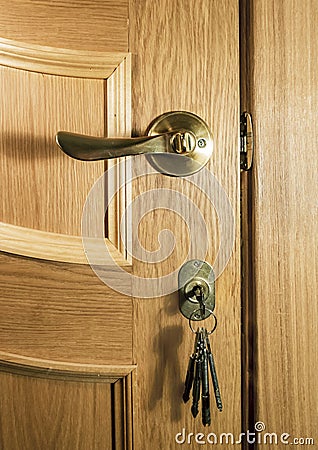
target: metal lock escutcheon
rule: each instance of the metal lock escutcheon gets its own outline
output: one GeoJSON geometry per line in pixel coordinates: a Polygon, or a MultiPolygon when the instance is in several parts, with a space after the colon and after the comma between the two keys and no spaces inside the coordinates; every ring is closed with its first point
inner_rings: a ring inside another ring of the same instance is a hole
{"type": "Polygon", "coordinates": [[[179,298],[179,308],[182,314],[187,318],[193,320],[202,320],[208,318],[215,308],[215,275],[212,266],[205,261],[197,260],[192,260],[185,263],[180,269],[178,278],[179,298]],[[200,302],[195,294],[196,290],[200,291],[202,293],[204,305],[204,316],[202,313],[200,302]]]}

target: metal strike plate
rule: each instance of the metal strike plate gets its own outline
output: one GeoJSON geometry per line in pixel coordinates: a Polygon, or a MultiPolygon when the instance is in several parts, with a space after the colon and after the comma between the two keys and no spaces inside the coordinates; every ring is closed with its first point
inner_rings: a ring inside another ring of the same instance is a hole
{"type": "Polygon", "coordinates": [[[192,260],[185,263],[180,269],[178,278],[179,298],[179,308],[181,312],[186,318],[194,320],[200,320],[208,318],[215,307],[215,277],[213,269],[207,262],[199,260],[192,260]],[[206,309],[205,316],[202,318],[200,311],[200,305],[193,292],[194,286],[201,286],[204,296],[204,301],[206,309]]]}

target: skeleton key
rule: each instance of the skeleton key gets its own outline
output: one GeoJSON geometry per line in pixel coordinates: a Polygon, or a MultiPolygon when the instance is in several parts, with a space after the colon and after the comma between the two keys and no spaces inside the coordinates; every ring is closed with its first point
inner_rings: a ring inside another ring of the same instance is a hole
{"type": "Polygon", "coordinates": [[[199,333],[199,329],[198,327],[196,334],[193,353],[192,354],[189,359],[188,367],[186,376],[185,385],[183,396],[183,400],[185,404],[189,399],[191,390],[193,384],[194,374],[195,362],[196,358],[196,354],[198,350],[199,333]]]}
{"type": "Polygon", "coordinates": [[[206,345],[206,339],[207,333],[204,328],[203,335],[203,339],[202,362],[202,397],[201,395],[202,401],[202,422],[203,426],[211,425],[210,402],[209,384],[208,363],[208,353],[206,345]]]}
{"type": "Polygon", "coordinates": [[[202,328],[200,328],[198,332],[198,344],[197,348],[198,350],[195,357],[195,373],[193,385],[193,390],[192,394],[193,400],[191,408],[191,412],[194,418],[198,415],[198,406],[200,398],[200,394],[202,375],[202,353],[203,333],[202,328]]]}
{"type": "Polygon", "coordinates": [[[214,360],[208,335],[205,329],[205,340],[207,349],[207,353],[210,369],[214,391],[217,408],[218,408],[221,412],[223,408],[221,396],[219,388],[216,370],[214,360]]]}

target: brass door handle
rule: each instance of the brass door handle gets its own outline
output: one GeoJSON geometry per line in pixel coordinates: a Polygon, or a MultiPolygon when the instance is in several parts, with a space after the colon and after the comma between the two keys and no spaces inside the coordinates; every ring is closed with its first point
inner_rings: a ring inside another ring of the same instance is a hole
{"type": "Polygon", "coordinates": [[[206,123],[200,117],[188,112],[177,111],[163,114],[152,122],[147,131],[148,135],[143,137],[127,138],[101,138],[60,131],[56,134],[56,141],[64,153],[76,159],[87,161],[94,161],[133,155],[146,154],[148,160],[156,170],[167,175],[180,176],[190,175],[201,169],[209,160],[213,151],[213,141],[211,133],[206,123]]]}

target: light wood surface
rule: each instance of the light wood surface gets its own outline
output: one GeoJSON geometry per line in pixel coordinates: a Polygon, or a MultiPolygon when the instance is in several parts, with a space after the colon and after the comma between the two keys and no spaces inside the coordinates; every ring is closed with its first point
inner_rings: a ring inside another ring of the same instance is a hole
{"type": "Polygon", "coordinates": [[[7,413],[2,416],[0,427],[0,442],[1,448],[8,450],[22,449],[27,450],[39,450],[43,449],[52,450],[58,448],[69,449],[73,448],[86,450],[98,448],[112,449],[112,419],[111,410],[112,406],[111,391],[111,385],[107,383],[84,383],[69,381],[47,380],[10,374],[1,374],[0,383],[2,393],[0,403],[1,409],[7,413]],[[24,418],[28,416],[28,422],[24,418]]]}
{"type": "MultiPolygon", "coordinates": [[[[317,263],[318,259],[317,206],[318,191],[317,187],[318,157],[317,147],[318,137],[317,115],[318,105],[318,4],[316,0],[301,2],[294,0],[277,1],[269,0],[256,0],[249,2],[250,11],[249,72],[250,104],[254,119],[256,144],[256,157],[253,180],[253,259],[255,283],[254,287],[256,310],[254,321],[257,328],[256,393],[256,419],[265,422],[267,432],[289,433],[292,437],[312,437],[317,443],[318,403],[317,364],[318,320],[317,292],[318,288],[317,263]]],[[[314,448],[305,444],[303,448],[314,448]]]]}
{"type": "Polygon", "coordinates": [[[0,303],[0,338],[2,354],[9,354],[9,361],[12,361],[13,355],[38,360],[57,361],[69,363],[116,365],[132,365],[132,303],[129,297],[116,293],[116,307],[114,303],[115,293],[98,279],[89,266],[44,261],[8,255],[0,253],[0,288],[1,292],[0,303]]]}
{"type": "MultiPolygon", "coordinates": [[[[44,260],[77,264],[89,264],[83,245],[82,237],[55,233],[46,232],[28,228],[20,227],[0,222],[0,251],[17,255],[44,260]]],[[[103,256],[103,249],[105,246],[113,261],[121,267],[125,267],[125,270],[130,271],[130,265],[114,246],[108,239],[86,238],[86,242],[89,241],[90,255],[96,265],[101,265],[105,264],[105,259],[103,256]]]]}
{"type": "MultiPolygon", "coordinates": [[[[1,220],[6,223],[58,233],[80,235],[82,212],[89,190],[104,171],[104,162],[84,162],[76,161],[63,154],[55,142],[56,131],[63,130],[103,137],[107,132],[109,136],[129,135],[130,125],[131,90],[130,77],[130,58],[126,57],[110,77],[107,83],[103,80],[93,80],[51,76],[2,67],[3,75],[2,79],[3,87],[1,124],[3,156],[1,160],[1,188],[6,194],[2,199],[1,220]],[[12,164],[17,159],[19,164],[12,164]]],[[[128,159],[122,171],[114,170],[108,180],[119,194],[109,206],[107,231],[110,239],[126,257],[130,239],[130,227],[127,220],[122,229],[122,237],[118,232],[123,212],[131,197],[131,189],[128,185],[119,191],[120,186],[131,169],[131,163],[128,159]]],[[[101,213],[99,217],[103,222],[104,198],[97,198],[95,202],[101,213]]],[[[94,226],[90,221],[90,233],[94,236],[94,226]]],[[[110,167],[117,163],[108,163],[110,167]]]]}
{"type": "MultiPolygon", "coordinates": [[[[128,251],[131,247],[131,240],[132,230],[131,215],[127,214],[126,208],[130,204],[132,199],[131,184],[130,180],[132,175],[132,160],[129,158],[118,158],[104,162],[107,169],[107,192],[105,200],[108,206],[107,210],[106,225],[106,235],[109,239],[127,259],[131,262],[131,258],[128,251]],[[115,194],[112,199],[110,192],[114,192],[115,194]]],[[[125,137],[129,138],[131,135],[131,56],[129,55],[124,60],[106,81],[106,133],[108,137],[125,137]]]]}
{"type": "Polygon", "coordinates": [[[131,407],[131,400],[128,398],[131,392],[131,375],[127,376],[113,384],[100,382],[79,382],[67,380],[47,380],[35,377],[28,377],[7,373],[1,375],[0,384],[2,394],[0,398],[0,406],[2,411],[6,411],[0,423],[0,442],[1,448],[8,450],[22,449],[27,450],[53,450],[57,448],[86,450],[97,449],[106,449],[127,450],[131,449],[132,430],[130,416],[128,411],[131,407]],[[27,415],[29,422],[24,419],[27,415]]]}
{"type": "Polygon", "coordinates": [[[131,373],[137,367],[133,365],[121,365],[84,364],[50,360],[38,359],[31,357],[26,357],[10,353],[0,352],[0,366],[1,372],[6,372],[14,374],[47,379],[52,379],[87,382],[101,382],[114,383],[131,373]]]}
{"type": "Polygon", "coordinates": [[[55,142],[56,131],[62,130],[104,136],[105,105],[104,100],[104,81],[45,75],[5,67],[1,67],[1,137],[0,186],[3,193],[1,197],[0,220],[5,223],[57,233],[77,235],[81,235],[81,219],[83,206],[89,191],[94,182],[103,172],[104,167],[103,162],[87,163],[76,161],[63,154],[55,142]]]}
{"type": "Polygon", "coordinates": [[[112,385],[113,407],[112,416],[114,435],[115,436],[114,443],[116,450],[126,450],[134,448],[132,440],[133,435],[132,424],[132,385],[132,372],[131,374],[119,380],[112,385]]]}
{"type": "MultiPolygon", "coordinates": [[[[133,114],[132,128],[134,134],[142,135],[150,122],[160,114],[173,110],[189,110],[201,116],[210,126],[215,138],[215,150],[208,167],[215,175],[224,188],[232,203],[235,220],[239,224],[239,178],[237,145],[239,116],[238,57],[238,6],[236,1],[213,2],[204,0],[188,1],[146,1],[132,0],[130,4],[130,50],[133,56],[132,82],[133,90],[132,96],[133,114]]],[[[137,448],[151,447],[155,441],[157,448],[173,449],[181,447],[175,442],[175,435],[184,428],[189,432],[206,432],[199,420],[191,419],[190,406],[182,403],[183,384],[194,338],[185,319],[178,310],[178,294],[174,293],[159,299],[134,299],[134,362],[138,364],[135,398],[135,424],[134,435],[137,448]]],[[[156,174],[138,179],[134,186],[134,197],[150,189],[166,188],[171,190],[170,211],[166,209],[156,210],[156,203],[150,199],[146,200],[150,212],[139,225],[133,218],[134,239],[133,248],[136,244],[137,236],[147,250],[158,250],[158,235],[161,230],[170,229],[176,238],[172,254],[161,263],[154,264],[133,260],[133,270],[136,275],[146,277],[158,277],[176,270],[187,257],[189,246],[189,230],[187,225],[197,219],[189,214],[190,208],[185,206],[182,212],[183,218],[174,213],[176,202],[174,191],[181,192],[196,204],[203,215],[208,229],[208,252],[205,259],[213,264],[220,241],[219,221],[216,212],[202,192],[184,179],[177,179],[156,174]]],[[[240,433],[241,427],[240,303],[240,277],[239,248],[237,240],[231,259],[216,286],[216,313],[219,320],[219,326],[212,340],[225,409],[220,415],[212,405],[212,425],[209,431],[220,432],[227,430],[240,433]]],[[[147,172],[147,163],[140,158],[134,164],[134,173],[147,172]]],[[[195,184],[203,183],[207,175],[200,171],[194,178],[195,184]]],[[[198,236],[192,236],[194,247],[199,241],[198,236]]],[[[142,282],[134,288],[142,292],[142,282]]],[[[192,442],[191,448],[203,447],[192,442]]],[[[237,238],[240,232],[238,225],[235,231],[237,238]]]]}
{"type": "Polygon", "coordinates": [[[50,47],[41,45],[27,44],[23,42],[19,42],[0,37],[0,64],[14,68],[30,71],[64,76],[68,76],[86,78],[108,78],[122,61],[126,55],[125,53],[116,52],[102,52],[64,49],[55,47],[50,47]]]}
{"type": "MultiPolygon", "coordinates": [[[[31,259],[3,254],[0,279],[0,334],[1,350],[5,355],[77,364],[124,366],[137,365],[136,369],[107,394],[99,394],[101,383],[94,383],[94,395],[87,394],[84,388],[74,405],[74,387],[70,389],[67,405],[62,404],[60,398],[68,399],[68,382],[56,396],[57,422],[79,424],[72,432],[48,433],[55,443],[64,442],[65,448],[109,449],[110,440],[93,441],[98,434],[91,422],[101,426],[112,417],[112,434],[120,432],[122,448],[131,448],[133,438],[136,449],[156,446],[167,450],[176,448],[175,435],[185,427],[189,433],[206,432],[199,419],[192,420],[189,406],[182,403],[182,392],[188,359],[193,347],[193,335],[178,309],[178,293],[151,299],[135,298],[133,305],[130,298],[111,291],[96,278],[87,266],[31,259]],[[82,446],[79,432],[84,402],[89,403],[90,422],[83,431],[91,435],[82,446]],[[95,404],[99,412],[100,401],[104,402],[104,416],[91,412],[95,404]],[[69,409],[79,411],[74,419],[70,419],[69,409]]],[[[150,122],[160,114],[173,110],[188,110],[200,115],[211,127],[215,140],[215,150],[209,166],[228,196],[233,208],[223,220],[239,222],[239,157],[237,149],[239,126],[238,1],[214,2],[207,0],[165,1],[129,0],[129,50],[132,54],[132,135],[143,135],[150,122]]],[[[110,112],[105,113],[105,98],[110,99],[105,81],[43,75],[3,67],[5,143],[2,148],[2,191],[9,193],[3,200],[1,220],[6,223],[54,233],[80,235],[81,211],[90,186],[103,171],[103,164],[94,165],[65,159],[51,143],[58,129],[98,135],[104,135],[110,112]]],[[[177,290],[177,269],[187,259],[190,239],[195,247],[201,245],[198,233],[189,236],[189,224],[197,219],[186,205],[182,209],[182,217],[175,212],[174,191],[178,191],[198,206],[208,230],[208,250],[205,259],[213,264],[220,246],[221,236],[217,193],[214,206],[197,185],[206,184],[209,191],[214,185],[209,172],[200,172],[191,180],[170,178],[156,173],[135,181],[133,196],[152,189],[167,188],[172,193],[168,209],[159,208],[156,202],[148,201],[149,211],[139,223],[133,220],[133,248],[139,239],[145,249],[157,249],[160,230],[170,229],[175,233],[176,242],[171,255],[158,264],[134,258],[134,274],[140,278],[159,277],[176,270],[175,285],[177,290]]],[[[224,403],[223,414],[212,408],[212,430],[217,433],[241,431],[240,293],[239,228],[235,227],[235,246],[229,262],[217,283],[216,313],[220,321],[212,341],[224,403]]],[[[70,30],[76,22],[77,39],[72,40],[72,31],[66,36],[64,26],[60,39],[48,26],[44,40],[42,27],[34,28],[28,18],[18,32],[13,33],[12,23],[23,22],[24,12],[6,16],[7,30],[4,38],[39,45],[55,46],[63,49],[126,52],[104,19],[104,12],[111,2],[103,2],[95,30],[90,21],[90,13],[97,4],[77,2],[78,11],[70,22],[70,30]],[[78,32],[84,14],[90,24],[91,38],[78,32]],[[106,38],[99,40],[101,21],[106,38]]],[[[1,380],[8,389],[3,409],[10,412],[5,425],[7,443],[16,419],[22,430],[40,424],[35,429],[48,429],[45,420],[41,421],[55,387],[55,380],[27,377],[23,383],[13,375],[4,373],[1,380]],[[32,411],[28,416],[16,411],[20,402],[22,413],[27,402],[32,411]],[[44,397],[37,414],[37,396],[44,397]],[[34,400],[26,402],[30,394],[34,400]]],[[[37,18],[44,9],[54,17],[56,11],[71,13],[63,3],[31,2],[37,18]]],[[[44,442],[31,432],[12,438],[12,448],[28,448],[33,439],[41,450],[44,442]]],[[[134,159],[134,174],[150,170],[144,157],[134,159]]],[[[142,292],[143,281],[133,285],[134,293],[142,292]]],[[[22,3],[14,1],[11,12],[22,3]]],[[[80,392],[83,383],[74,382],[80,392]]],[[[117,13],[115,5],[108,17],[117,13]]]]}
{"type": "Polygon", "coordinates": [[[69,49],[108,52],[126,52],[128,44],[128,0],[94,0],[88,2],[84,0],[61,1],[47,0],[13,0],[9,3],[3,0],[0,3],[1,17],[0,21],[1,37],[32,44],[69,49]]]}
{"type": "MultiPolygon", "coordinates": [[[[60,129],[103,137],[115,121],[127,124],[128,133],[130,118],[130,72],[129,59],[125,59],[127,48],[127,2],[120,2],[25,2],[16,1],[3,6],[0,61],[1,67],[1,188],[2,192],[0,246],[0,252],[1,320],[0,385],[5,394],[0,398],[0,409],[6,416],[0,425],[0,447],[8,450],[20,448],[26,450],[56,449],[132,448],[132,385],[130,372],[136,367],[132,363],[132,306],[131,299],[111,290],[100,281],[88,266],[81,238],[81,219],[84,202],[92,185],[104,171],[104,163],[82,163],[66,157],[55,144],[55,133],[60,129]],[[110,83],[104,81],[109,75],[110,83]]],[[[109,240],[103,240],[115,262],[130,272],[130,265],[109,240]]],[[[90,223],[94,223],[95,216],[101,218],[104,198],[96,198],[90,223]]],[[[94,251],[94,264],[100,264],[100,239],[94,251]]],[[[117,275],[107,268],[112,280],[117,275]]],[[[95,236],[94,227],[88,231],[95,236]]]]}
{"type": "MultiPolygon", "coordinates": [[[[113,291],[102,283],[87,264],[81,241],[81,222],[83,206],[92,185],[104,173],[105,163],[81,163],[65,156],[55,144],[55,133],[60,130],[103,136],[116,120],[129,125],[130,107],[129,58],[124,58],[127,52],[127,2],[28,2],[15,1],[2,5],[1,30],[1,155],[0,172],[2,196],[1,212],[0,295],[0,369],[1,399],[0,447],[9,450],[78,449],[132,449],[132,443],[132,360],[132,298],[113,291]],[[110,84],[104,81],[110,75],[110,84]]],[[[104,240],[114,261],[129,272],[130,265],[109,240],[104,240]]],[[[104,192],[93,202],[104,225],[104,192]]],[[[108,267],[108,274],[114,283],[117,275],[108,267]]],[[[95,264],[100,264],[98,245],[95,252],[95,264]]],[[[89,230],[91,236],[95,236],[99,224],[89,230]]],[[[124,285],[118,279],[118,285],[129,291],[129,282],[124,285]]]]}

